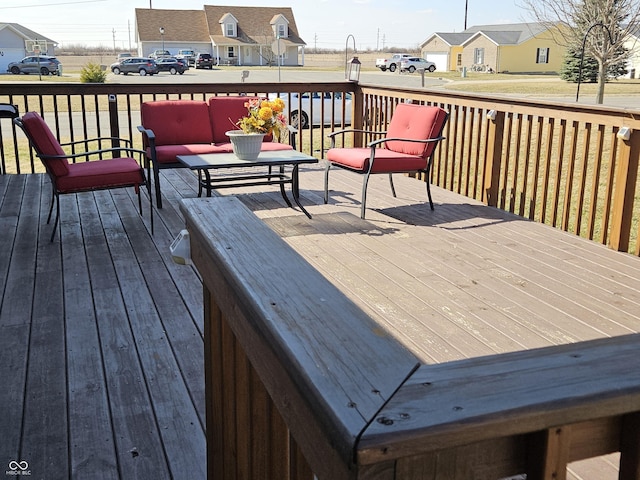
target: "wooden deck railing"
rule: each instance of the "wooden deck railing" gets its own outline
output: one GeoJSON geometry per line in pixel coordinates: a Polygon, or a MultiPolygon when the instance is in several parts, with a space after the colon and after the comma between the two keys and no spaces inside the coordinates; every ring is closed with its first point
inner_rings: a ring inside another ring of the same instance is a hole
{"type": "MultiPolygon", "coordinates": [[[[205,98],[210,95],[284,93],[315,91],[321,93],[354,93],[353,125],[384,129],[397,103],[406,101],[440,105],[451,113],[445,132],[446,138],[436,152],[432,182],[436,185],[539,222],[543,222],[620,250],[640,254],[639,227],[640,206],[637,177],[640,154],[640,112],[633,110],[446,92],[439,90],[412,90],[340,83],[325,84],[280,84],[89,85],[33,84],[3,85],[0,101],[18,104],[21,111],[34,110],[41,112],[53,126],[56,135],[70,141],[90,135],[121,136],[140,143],[136,128],[139,121],[139,106],[142,101],[163,98],[205,98]],[[629,140],[617,138],[621,127],[629,128],[629,140]]],[[[26,173],[38,169],[39,165],[30,154],[22,137],[7,125],[0,124],[0,173],[26,173]]],[[[297,148],[320,157],[328,145],[326,134],[345,125],[343,120],[332,125],[298,131],[297,148]]],[[[367,137],[355,137],[353,143],[365,142],[367,137]]]]}
{"type": "Polygon", "coordinates": [[[226,197],[201,200],[187,199],[181,203],[191,237],[191,256],[204,282],[208,479],[265,478],[339,480],[402,480],[412,478],[439,480],[498,479],[525,473],[527,480],[565,480],[569,462],[620,451],[619,480],[640,480],[640,363],[638,334],[438,364],[423,364],[391,335],[388,329],[376,324],[237,199],[226,197]]]}

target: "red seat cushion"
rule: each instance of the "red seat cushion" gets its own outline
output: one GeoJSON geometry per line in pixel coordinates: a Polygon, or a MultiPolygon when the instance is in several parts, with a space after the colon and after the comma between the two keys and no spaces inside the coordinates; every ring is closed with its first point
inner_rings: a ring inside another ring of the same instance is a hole
{"type": "Polygon", "coordinates": [[[211,144],[213,139],[209,116],[209,108],[206,101],[190,100],[163,100],[159,101],[144,102],[141,107],[141,122],[145,129],[150,129],[154,132],[156,145],[178,145],[201,144],[211,144]]]}
{"type": "Polygon", "coordinates": [[[57,189],[61,193],[66,193],[136,185],[136,186],[144,184],[144,179],[142,169],[135,159],[129,158],[115,158],[117,159],[99,160],[68,164],[68,174],[55,179],[57,189]]]}
{"type": "MultiPolygon", "coordinates": [[[[225,133],[230,130],[238,130],[236,124],[240,119],[248,114],[248,109],[247,105],[248,101],[258,97],[234,96],[218,96],[209,98],[209,111],[213,137],[213,143],[218,144],[229,143],[229,140],[225,133]]],[[[265,135],[263,142],[272,142],[272,135],[265,135]]]]}
{"type": "MultiPolygon", "coordinates": [[[[427,163],[426,159],[421,156],[401,153],[382,148],[377,148],[372,173],[408,172],[426,169],[427,163]]],[[[337,148],[329,149],[326,154],[326,159],[331,162],[360,173],[364,173],[368,170],[371,153],[371,148],[364,147],[362,148],[337,148]]]]}
{"type": "MultiPolygon", "coordinates": [[[[22,124],[33,146],[38,154],[45,155],[65,155],[64,151],[44,120],[37,112],[27,112],[22,118],[22,124]]],[[[59,159],[42,159],[48,171],[53,175],[57,177],[68,175],[68,162],[66,158],[59,159]]]]}
{"type": "MultiPolygon", "coordinates": [[[[156,160],[158,164],[177,163],[177,155],[197,155],[215,153],[223,153],[228,151],[224,147],[220,147],[210,144],[190,144],[186,145],[164,145],[156,147],[156,160]]],[[[147,157],[151,157],[150,149],[147,149],[147,157]]]]}

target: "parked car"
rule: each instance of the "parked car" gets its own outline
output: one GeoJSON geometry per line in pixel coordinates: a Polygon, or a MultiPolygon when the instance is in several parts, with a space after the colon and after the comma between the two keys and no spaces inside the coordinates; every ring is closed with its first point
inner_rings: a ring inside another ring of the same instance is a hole
{"type": "Polygon", "coordinates": [[[158,67],[154,59],[137,57],[133,57],[131,58],[127,58],[115,63],[110,66],[112,72],[117,75],[121,73],[126,75],[129,73],[137,73],[142,76],[147,75],[153,75],[158,73],[158,67]]]}
{"type": "Polygon", "coordinates": [[[400,63],[402,59],[412,57],[412,54],[395,54],[388,58],[380,58],[376,59],[376,67],[383,71],[389,70],[391,72],[395,72],[396,68],[400,68],[400,63]]]}
{"type": "Polygon", "coordinates": [[[198,53],[195,58],[195,69],[201,69],[205,68],[212,69],[213,65],[213,59],[211,55],[207,53],[198,53]]]}
{"type": "Polygon", "coordinates": [[[13,74],[18,74],[22,73],[26,74],[35,73],[39,73],[43,75],[56,74],[62,69],[59,68],[60,62],[56,57],[40,55],[41,56],[29,56],[24,58],[18,62],[12,62],[8,64],[7,71],[13,74]]]}
{"type": "Polygon", "coordinates": [[[418,69],[425,69],[426,71],[433,72],[437,69],[435,63],[429,61],[423,58],[415,57],[409,57],[401,60],[400,64],[400,68],[401,72],[408,71],[411,73],[415,72],[418,69]]]}
{"type": "Polygon", "coordinates": [[[189,66],[193,66],[195,65],[195,61],[196,55],[194,51],[195,50],[185,49],[181,49],[176,53],[175,58],[179,59],[183,59],[187,61],[188,65],[189,66]]]}
{"type": "Polygon", "coordinates": [[[189,68],[186,60],[169,57],[164,57],[156,60],[156,64],[158,68],[159,72],[170,72],[173,76],[177,73],[181,75],[189,68]]]}
{"type": "Polygon", "coordinates": [[[167,50],[156,50],[150,54],[148,58],[156,59],[166,57],[172,57],[171,53],[167,50]]]}
{"type": "MultiPolygon", "coordinates": [[[[280,97],[285,103],[285,115],[289,114],[290,107],[290,123],[292,127],[303,129],[307,128],[311,125],[317,126],[322,124],[327,125],[333,123],[340,124],[342,121],[342,113],[344,108],[345,122],[345,124],[351,124],[352,101],[352,97],[351,93],[346,93],[336,92],[333,96],[331,93],[313,92],[314,93],[305,92],[299,97],[299,93],[292,93],[290,96],[286,94],[281,94],[280,97]],[[342,97],[344,94],[344,107],[342,97]]],[[[269,97],[273,98],[273,94],[269,97]]]]}
{"type": "Polygon", "coordinates": [[[122,52],[118,54],[117,59],[119,61],[126,58],[130,58],[134,56],[129,52],[122,52]]]}

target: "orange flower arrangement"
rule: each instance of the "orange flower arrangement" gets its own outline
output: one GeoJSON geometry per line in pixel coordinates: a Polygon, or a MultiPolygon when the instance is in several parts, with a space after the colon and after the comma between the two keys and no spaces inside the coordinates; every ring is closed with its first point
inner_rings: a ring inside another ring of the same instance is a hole
{"type": "Polygon", "coordinates": [[[245,105],[249,112],[247,116],[241,118],[236,124],[244,133],[252,133],[273,134],[276,138],[280,137],[281,131],[286,127],[286,118],[283,113],[285,105],[281,98],[277,98],[273,100],[261,99],[252,99],[246,102],[245,105]]]}

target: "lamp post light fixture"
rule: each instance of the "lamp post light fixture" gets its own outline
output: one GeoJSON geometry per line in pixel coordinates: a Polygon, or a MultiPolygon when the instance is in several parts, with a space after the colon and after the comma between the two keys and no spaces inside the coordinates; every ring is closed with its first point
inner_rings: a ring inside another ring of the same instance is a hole
{"type": "Polygon", "coordinates": [[[164,35],[165,31],[164,27],[160,27],[159,29],[160,35],[161,33],[162,44],[162,48],[163,52],[165,50],[164,39],[164,35]]]}
{"type": "Polygon", "coordinates": [[[355,55],[357,52],[355,38],[351,33],[347,37],[345,47],[345,80],[355,81],[357,82],[358,80],[360,69],[361,64],[355,55]],[[348,46],[349,40],[350,38],[353,42],[354,57],[348,61],[348,46]],[[354,61],[356,66],[354,67],[352,66],[354,61]],[[351,78],[355,74],[357,78],[351,78]]]}
{"type": "Polygon", "coordinates": [[[358,82],[360,74],[361,63],[356,55],[350,60],[348,61],[347,66],[347,80],[354,82],[358,82]]]}

